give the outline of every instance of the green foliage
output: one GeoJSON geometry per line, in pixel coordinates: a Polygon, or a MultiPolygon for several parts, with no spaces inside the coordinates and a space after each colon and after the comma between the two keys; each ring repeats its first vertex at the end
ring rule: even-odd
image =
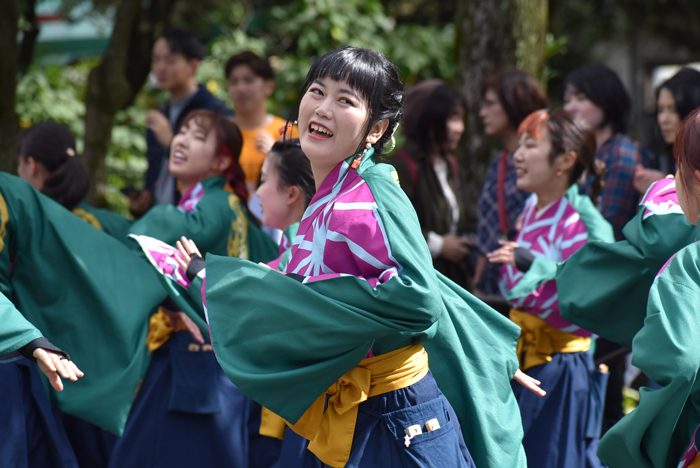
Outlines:
{"type": "Polygon", "coordinates": [[[349,0],[342,2],[327,0],[296,0],[285,5],[279,5],[262,12],[245,11],[239,2],[213,16],[233,21],[238,27],[225,32],[209,45],[210,55],[200,66],[197,79],[206,83],[209,90],[223,100],[228,101],[223,67],[229,56],[247,49],[268,57],[276,73],[276,89],[269,103],[270,111],[285,117],[292,107],[313,59],[342,45],[350,45],[381,50],[397,65],[405,82],[412,84],[422,79],[440,77],[451,83],[454,75],[454,50],[455,34],[453,25],[442,27],[406,23],[397,25],[394,19],[388,16],[379,0],[349,0]],[[245,18],[255,18],[244,24],[245,18]]]}

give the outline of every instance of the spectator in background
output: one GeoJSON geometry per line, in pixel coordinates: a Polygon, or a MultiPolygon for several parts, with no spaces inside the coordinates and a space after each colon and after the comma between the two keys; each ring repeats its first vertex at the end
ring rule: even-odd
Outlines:
{"type": "MultiPolygon", "coordinates": [[[[243,146],[239,161],[246,177],[246,186],[250,194],[249,209],[257,218],[262,219],[260,200],[256,193],[264,160],[274,143],[281,138],[279,129],[287,124],[285,120],[268,112],[266,101],[273,93],[275,84],[274,72],[267,59],[261,57],[250,51],[244,51],[230,57],[225,65],[225,74],[227,78],[229,96],[236,112],[234,121],[240,129],[243,137],[243,146]]],[[[264,230],[279,242],[282,236],[281,231],[265,227],[264,230]]]]}
{"type": "Polygon", "coordinates": [[[407,94],[403,128],[407,141],[391,160],[391,164],[396,168],[401,185],[415,209],[436,269],[458,284],[466,287],[468,275],[467,260],[471,241],[460,236],[466,233],[466,221],[463,206],[464,201],[458,161],[453,155],[464,131],[464,120],[466,108],[465,98],[457,91],[440,80],[427,80],[413,87],[407,94]]]}
{"type": "Polygon", "coordinates": [[[169,29],[154,44],[151,69],[161,88],[169,92],[169,99],[162,108],[149,111],[147,118],[147,153],[148,165],[144,190],[132,195],[130,209],[135,216],[142,216],[153,204],[175,204],[180,198],[175,179],[168,171],[169,146],[173,136],[178,130],[185,116],[195,109],[211,110],[229,116],[233,114],[223,102],[214,97],[203,85],[198,85],[194,77],[204,54],[203,46],[195,36],[189,32],[177,29],[169,29]]]}
{"type": "Polygon", "coordinates": [[[503,141],[505,149],[492,160],[488,168],[478,206],[477,244],[480,253],[473,282],[475,291],[485,295],[499,295],[500,291],[498,286],[499,266],[488,262],[485,255],[499,248],[499,240],[512,240],[517,232],[516,222],[523,210],[525,200],[529,194],[516,187],[516,174],[513,155],[518,145],[518,126],[532,112],[547,107],[548,101],[536,80],[524,72],[515,70],[499,72],[485,79],[481,85],[481,95],[482,103],[480,113],[486,135],[499,138],[503,141]]]}
{"type": "Polygon", "coordinates": [[[675,160],[673,156],[673,148],[676,132],[680,125],[687,115],[700,106],[700,72],[694,69],[684,67],[675,75],[660,85],[657,92],[657,121],[661,135],[666,145],[666,152],[659,156],[654,168],[645,168],[640,165],[636,166],[634,176],[634,186],[640,194],[644,194],[652,183],[663,178],[668,174],[675,174],[676,170],[675,160]]]}
{"type": "MultiPolygon", "coordinates": [[[[564,109],[587,123],[594,132],[597,146],[596,160],[606,165],[605,185],[597,206],[603,215],[612,225],[617,240],[623,240],[622,229],[637,212],[639,196],[633,185],[634,167],[639,164],[648,165],[651,161],[651,156],[639,143],[632,140],[626,135],[631,107],[631,100],[617,74],[606,66],[598,64],[588,64],[574,70],[565,79],[564,109]]],[[[592,176],[588,175],[587,180],[581,186],[582,193],[590,194],[592,176]]]]}

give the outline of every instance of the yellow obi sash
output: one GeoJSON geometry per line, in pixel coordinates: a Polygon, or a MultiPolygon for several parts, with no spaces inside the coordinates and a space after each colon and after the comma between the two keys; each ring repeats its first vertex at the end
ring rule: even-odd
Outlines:
{"type": "Polygon", "coordinates": [[[344,467],[350,455],[359,405],[370,397],[407,387],[421,380],[428,372],[428,355],[422,345],[416,344],[363,360],[356,367],[345,374],[312,404],[296,424],[290,426],[295,432],[311,441],[308,448],[324,463],[333,467],[344,467]],[[330,394],[326,411],[326,394],[330,394]]]}
{"type": "MultiPolygon", "coordinates": [[[[173,332],[170,320],[159,306],[158,312],[150,317],[146,343],[151,353],[158,349],[167,342],[173,332]]],[[[180,331],[186,331],[187,329],[184,323],[178,318],[180,326],[180,331]]]]}
{"type": "Polygon", "coordinates": [[[510,317],[513,322],[521,327],[522,332],[517,345],[517,353],[522,371],[552,361],[552,354],[582,352],[589,351],[591,344],[591,337],[582,337],[565,332],[553,327],[539,317],[514,309],[510,309],[510,317]]]}
{"type": "Polygon", "coordinates": [[[688,468],[700,468],[700,455],[697,455],[690,464],[689,466],[688,464],[688,468]]]}

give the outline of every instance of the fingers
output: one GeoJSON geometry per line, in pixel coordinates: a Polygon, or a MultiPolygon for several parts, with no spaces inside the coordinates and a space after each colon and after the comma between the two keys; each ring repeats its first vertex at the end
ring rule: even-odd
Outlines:
{"type": "Polygon", "coordinates": [[[546,395],[545,391],[539,387],[541,382],[529,376],[518,369],[513,379],[523,386],[537,395],[541,397],[546,395]]]}
{"type": "Polygon", "coordinates": [[[33,354],[41,371],[46,375],[52,387],[57,391],[62,391],[64,387],[62,382],[61,377],[69,379],[72,381],[77,381],[79,377],[83,377],[84,373],[78,369],[74,363],[61,355],[39,348],[33,354]]]}
{"type": "Polygon", "coordinates": [[[199,255],[201,258],[202,256],[195,243],[190,239],[185,239],[183,236],[183,238],[186,242],[186,246],[190,253],[190,255],[195,254],[199,255]]]}

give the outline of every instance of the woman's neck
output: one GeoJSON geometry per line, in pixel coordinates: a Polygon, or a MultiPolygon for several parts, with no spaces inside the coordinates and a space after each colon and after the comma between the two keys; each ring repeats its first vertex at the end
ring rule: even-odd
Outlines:
{"type": "Polygon", "coordinates": [[[596,148],[598,149],[606,143],[614,134],[613,130],[612,125],[609,124],[596,130],[594,133],[596,141],[596,148]]]}
{"type": "Polygon", "coordinates": [[[516,129],[509,128],[503,137],[505,144],[505,148],[508,152],[512,153],[517,149],[519,141],[518,133],[516,129]]]}
{"type": "Polygon", "coordinates": [[[318,166],[311,163],[311,167],[314,178],[316,188],[317,192],[327,176],[331,173],[335,166],[331,167],[323,166],[318,166]]]}
{"type": "Polygon", "coordinates": [[[567,192],[569,187],[563,178],[558,178],[549,186],[541,190],[534,192],[537,196],[537,207],[538,211],[544,208],[564,196],[567,192]]]}
{"type": "Polygon", "coordinates": [[[264,127],[267,123],[268,115],[264,102],[262,105],[254,109],[252,109],[246,112],[237,112],[232,120],[238,125],[241,130],[251,130],[264,127]]]}

